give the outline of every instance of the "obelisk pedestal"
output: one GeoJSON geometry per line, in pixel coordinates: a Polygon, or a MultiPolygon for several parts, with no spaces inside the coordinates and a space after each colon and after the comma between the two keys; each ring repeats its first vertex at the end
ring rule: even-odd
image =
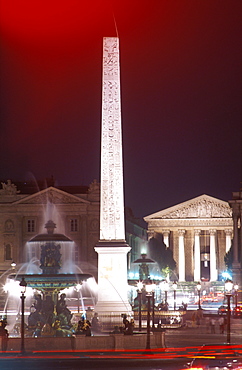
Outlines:
{"type": "Polygon", "coordinates": [[[113,323],[120,322],[121,313],[131,313],[132,310],[127,298],[128,285],[127,282],[127,254],[131,248],[126,244],[125,237],[124,210],[123,179],[122,142],[121,113],[120,88],[119,47],[119,42],[118,38],[113,37],[111,38],[104,38],[103,43],[102,115],[101,154],[101,187],[100,210],[100,239],[94,250],[98,253],[98,301],[95,309],[98,313],[100,317],[110,317],[113,323]]]}
{"type": "Polygon", "coordinates": [[[123,313],[130,314],[132,310],[127,298],[128,285],[127,284],[127,252],[131,249],[126,243],[110,242],[99,242],[95,249],[98,254],[98,301],[95,307],[95,309],[98,313],[112,316],[117,316],[119,319],[123,313]]]}

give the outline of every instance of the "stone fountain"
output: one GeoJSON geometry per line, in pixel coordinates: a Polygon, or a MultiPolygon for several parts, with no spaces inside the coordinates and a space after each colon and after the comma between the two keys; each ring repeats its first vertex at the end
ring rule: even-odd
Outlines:
{"type": "Polygon", "coordinates": [[[67,330],[71,328],[71,319],[72,315],[65,303],[65,294],[58,295],[61,290],[77,285],[90,278],[94,278],[91,274],[75,273],[59,273],[62,263],[61,244],[66,243],[71,243],[72,241],[66,235],[54,233],[56,225],[51,219],[45,225],[47,233],[37,235],[28,242],[31,243],[38,243],[40,246],[40,268],[43,272],[39,274],[30,274],[26,273],[22,274],[11,274],[9,278],[19,281],[25,280],[27,286],[42,292],[42,298],[40,294],[35,295],[35,302],[32,307],[32,311],[29,317],[29,325],[34,331],[39,324],[42,327],[48,324],[49,328],[58,325],[58,330],[61,327],[67,330]]]}

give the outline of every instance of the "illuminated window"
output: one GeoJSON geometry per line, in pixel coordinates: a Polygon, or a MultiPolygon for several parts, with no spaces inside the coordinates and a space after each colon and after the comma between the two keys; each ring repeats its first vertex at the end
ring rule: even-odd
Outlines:
{"type": "Polygon", "coordinates": [[[31,233],[36,231],[36,223],[34,219],[28,219],[27,222],[27,232],[31,233]]]}
{"type": "Polygon", "coordinates": [[[78,220],[76,218],[72,218],[71,220],[70,218],[70,231],[73,232],[77,232],[78,230],[78,220]]]}

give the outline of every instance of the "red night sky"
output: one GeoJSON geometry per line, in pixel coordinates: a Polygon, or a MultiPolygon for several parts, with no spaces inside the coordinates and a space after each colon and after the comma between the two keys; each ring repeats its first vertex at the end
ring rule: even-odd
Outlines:
{"type": "Polygon", "coordinates": [[[205,193],[223,200],[230,200],[232,192],[239,190],[241,178],[241,20],[242,1],[238,0],[148,0],[85,1],[77,0],[0,0],[1,80],[1,106],[0,181],[40,179],[53,175],[58,185],[86,185],[100,177],[101,81],[102,53],[102,37],[107,36],[116,36],[116,22],[120,45],[125,195],[125,205],[132,208],[135,215],[141,217],[205,193]]]}

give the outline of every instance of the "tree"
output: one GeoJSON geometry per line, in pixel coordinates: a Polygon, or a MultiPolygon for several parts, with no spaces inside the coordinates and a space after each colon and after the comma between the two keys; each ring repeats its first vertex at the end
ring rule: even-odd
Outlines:
{"type": "Polygon", "coordinates": [[[225,254],[224,259],[225,264],[228,270],[232,270],[233,256],[233,245],[232,243],[231,247],[227,253],[225,254]]]}
{"type": "Polygon", "coordinates": [[[167,248],[162,239],[153,237],[149,240],[148,245],[148,249],[150,258],[152,258],[158,265],[163,275],[166,276],[170,274],[176,267],[176,263],[174,259],[173,258],[173,254],[171,250],[172,249],[167,248]]]}

